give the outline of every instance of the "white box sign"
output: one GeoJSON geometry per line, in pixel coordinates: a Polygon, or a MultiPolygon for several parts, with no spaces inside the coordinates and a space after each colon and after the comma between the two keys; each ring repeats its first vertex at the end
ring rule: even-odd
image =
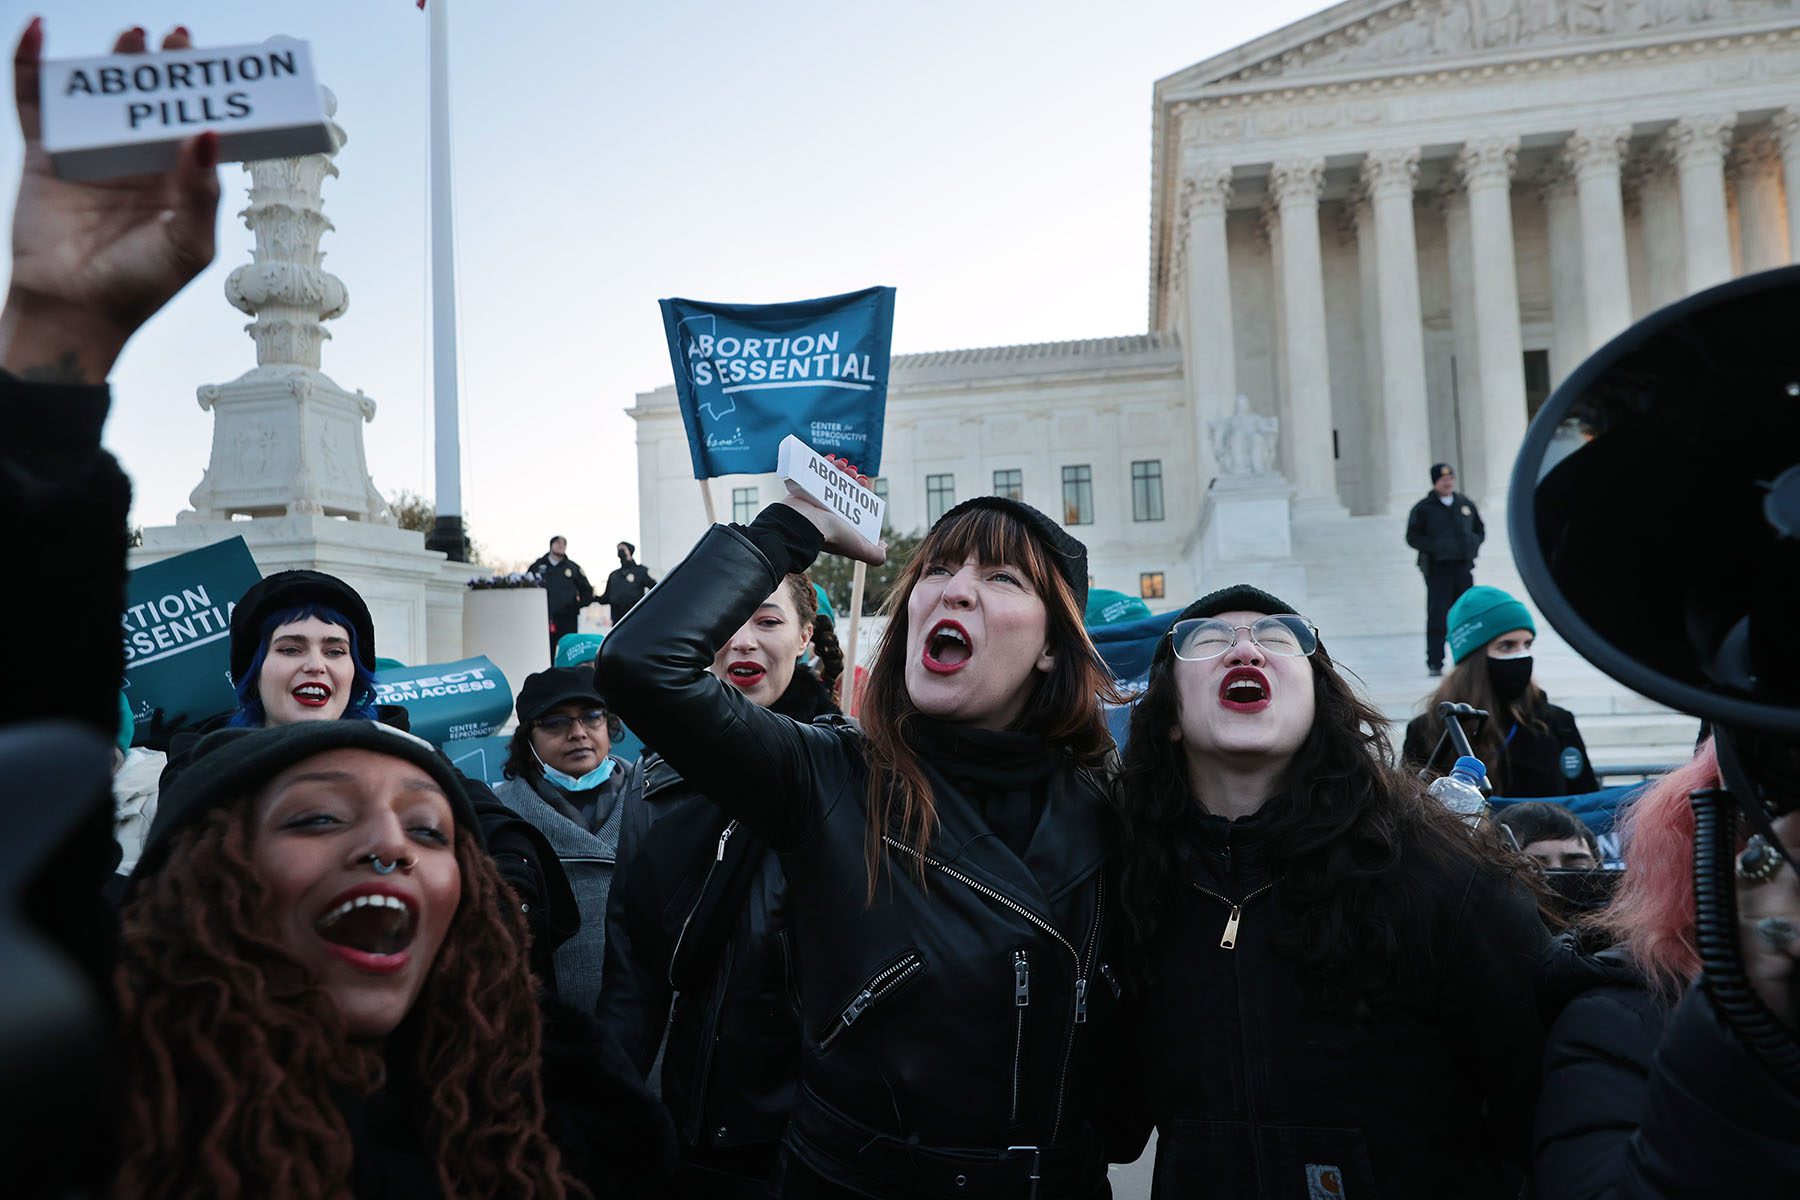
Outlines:
{"type": "Polygon", "coordinates": [[[854,531],[871,544],[879,543],[886,503],[871,490],[795,436],[789,435],[779,444],[777,472],[791,492],[805,495],[840,516],[854,531]]]}
{"type": "Polygon", "coordinates": [[[48,61],[40,65],[40,92],[43,143],[61,177],[72,179],[109,178],[171,169],[185,140],[208,129],[220,133],[220,161],[246,161],[329,152],[332,138],[307,43],[282,36],[257,45],[48,61]]]}

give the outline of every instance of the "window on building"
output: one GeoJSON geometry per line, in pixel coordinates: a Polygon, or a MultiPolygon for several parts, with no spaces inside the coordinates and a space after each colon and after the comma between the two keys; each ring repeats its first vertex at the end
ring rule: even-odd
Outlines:
{"type": "Polygon", "coordinates": [[[1133,520],[1139,522],[1164,520],[1162,464],[1160,460],[1138,460],[1131,463],[1133,510],[1133,520]]]}
{"type": "Polygon", "coordinates": [[[1165,598],[1165,578],[1163,572],[1146,572],[1140,574],[1140,597],[1145,600],[1160,599],[1165,598]]]}
{"type": "Polygon", "coordinates": [[[953,474],[928,474],[926,480],[927,524],[935,524],[955,503],[955,487],[953,474]]]}
{"type": "Polygon", "coordinates": [[[1090,465],[1067,465],[1061,468],[1064,512],[1063,524],[1068,525],[1084,525],[1093,523],[1094,517],[1092,471],[1090,465]]]}
{"type": "Polygon", "coordinates": [[[1526,396],[1528,420],[1533,417],[1548,398],[1551,392],[1549,350],[1528,350],[1523,353],[1524,387],[1526,396]]]}
{"type": "Polygon", "coordinates": [[[747,525],[753,521],[759,510],[759,489],[753,486],[732,489],[732,522],[742,525],[747,525]]]}
{"type": "Polygon", "coordinates": [[[995,496],[1017,501],[1023,501],[1022,469],[1003,469],[993,471],[993,492],[995,496]]]}

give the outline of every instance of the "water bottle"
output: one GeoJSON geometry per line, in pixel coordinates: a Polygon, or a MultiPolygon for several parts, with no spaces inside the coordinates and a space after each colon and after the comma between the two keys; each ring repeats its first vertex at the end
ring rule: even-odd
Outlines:
{"type": "Polygon", "coordinates": [[[1430,794],[1447,808],[1472,824],[1478,823],[1488,806],[1481,788],[1486,779],[1486,769],[1481,760],[1471,756],[1461,756],[1456,761],[1450,773],[1432,783],[1429,788],[1430,794]]]}

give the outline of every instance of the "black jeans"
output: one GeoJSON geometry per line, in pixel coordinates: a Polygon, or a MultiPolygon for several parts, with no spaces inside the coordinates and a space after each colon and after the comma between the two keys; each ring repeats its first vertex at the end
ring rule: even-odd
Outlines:
{"type": "Polygon", "coordinates": [[[1443,665],[1447,633],[1447,614],[1456,599],[1473,585],[1472,562],[1433,563],[1424,570],[1427,592],[1426,662],[1430,670],[1440,670],[1443,665]]]}

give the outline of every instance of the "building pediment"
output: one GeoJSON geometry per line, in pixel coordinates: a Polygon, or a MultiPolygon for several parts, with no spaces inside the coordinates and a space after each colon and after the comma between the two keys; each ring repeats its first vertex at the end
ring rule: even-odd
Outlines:
{"type": "Polygon", "coordinates": [[[1183,99],[1223,86],[1228,88],[1274,81],[1309,82],[1316,77],[1358,75],[1472,59],[1505,58],[1582,49],[1586,46],[1726,30],[1800,14],[1798,0],[1349,0],[1160,81],[1157,92],[1164,101],[1183,99]]]}

